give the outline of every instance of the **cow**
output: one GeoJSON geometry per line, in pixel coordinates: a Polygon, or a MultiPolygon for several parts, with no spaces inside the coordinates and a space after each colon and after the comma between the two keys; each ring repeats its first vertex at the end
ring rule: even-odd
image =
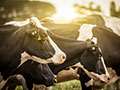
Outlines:
{"type": "Polygon", "coordinates": [[[52,71],[50,69],[48,65],[46,64],[36,62],[31,59],[30,59],[25,62],[18,68],[14,71],[15,72],[11,74],[14,74],[8,78],[6,82],[5,80],[4,86],[3,84],[2,90],[7,90],[5,89],[10,88],[10,90],[15,90],[16,87],[21,85],[23,89],[24,90],[32,90],[33,86],[33,84],[38,85],[42,84],[43,85],[48,86],[46,87],[53,85],[54,85],[55,81],[56,83],[56,78],[52,71]]]}
{"type": "Polygon", "coordinates": [[[9,77],[8,77],[6,81],[2,80],[0,83],[0,90],[8,90],[6,89],[10,90],[14,90],[18,88],[16,87],[18,87],[24,90],[28,90],[26,83],[26,81],[22,75],[18,74],[17,75],[13,75],[9,77]]]}
{"type": "MultiPolygon", "coordinates": [[[[109,19],[108,17],[106,20],[106,18],[99,15],[89,15],[91,16],[87,16],[87,17],[82,19],[81,21],[82,21],[86,24],[83,24],[80,28],[79,32],[80,32],[79,36],[81,36],[77,39],[84,40],[82,41],[93,38],[93,36],[94,36],[98,35],[96,36],[98,37],[94,38],[95,40],[98,45],[98,47],[100,47],[104,60],[105,58],[105,63],[107,67],[111,67],[116,70],[116,71],[119,76],[119,69],[118,71],[119,65],[118,66],[119,62],[118,58],[115,63],[114,61],[115,58],[116,57],[120,56],[118,55],[114,55],[114,52],[118,53],[119,51],[119,24],[118,22],[116,27],[116,22],[120,20],[116,18],[109,19]],[[87,30],[88,31],[87,34],[89,31],[89,35],[83,36],[87,38],[86,39],[84,38],[85,39],[80,38],[83,37],[81,33],[83,30],[83,32],[87,30]],[[101,30],[102,33],[98,32],[95,33],[95,31],[98,31],[98,29],[101,30]],[[111,50],[112,47],[112,51],[105,51],[107,50],[111,50]],[[116,64],[116,65],[113,64],[117,63],[116,64]],[[99,35],[99,40],[98,38],[99,35]],[[113,19],[113,23],[112,21],[113,19]],[[109,41],[109,45],[108,43],[109,41]],[[114,46],[113,44],[114,42],[114,46]],[[114,58],[112,58],[113,56],[114,58]]],[[[80,79],[82,83],[83,90],[91,90],[92,87],[89,87],[87,88],[84,83],[88,81],[90,79],[88,78],[87,80],[87,74],[85,77],[85,74],[81,73],[81,77],[80,79]]],[[[98,65],[99,67],[97,68],[101,68],[103,69],[102,65],[101,67],[101,62],[97,62],[99,63],[98,65]]]]}
{"type": "MultiPolygon", "coordinates": [[[[93,37],[97,38],[97,42],[98,46],[101,50],[102,56],[103,56],[106,67],[110,67],[115,70],[115,75],[120,76],[119,63],[120,63],[119,59],[120,59],[119,55],[120,51],[120,47],[119,46],[120,42],[119,39],[120,41],[120,36],[114,33],[110,28],[106,27],[101,27],[98,26],[94,27],[92,31],[93,35],[93,37]]],[[[100,69],[103,73],[104,71],[104,67],[102,63],[100,62],[102,61],[98,61],[97,66],[98,64],[98,68],[95,69],[100,69]]],[[[85,75],[82,75],[80,79],[82,82],[83,80],[83,84],[84,83],[88,81],[85,81],[87,76],[85,78],[85,75]],[[84,76],[84,80],[83,78],[84,76]]],[[[81,85],[85,87],[84,88],[83,90],[93,90],[91,89],[95,87],[86,87],[85,85],[81,85]]],[[[110,77],[112,78],[111,74],[110,77]]],[[[98,87],[101,88],[103,87],[98,87]]],[[[119,88],[118,86],[117,88],[119,88]]]]}
{"type": "MultiPolygon", "coordinates": [[[[48,36],[46,28],[44,28],[41,24],[41,22],[38,22],[38,19],[34,17],[30,19],[28,21],[28,19],[25,21],[19,23],[23,25],[19,26],[13,23],[15,22],[9,23],[8,23],[5,25],[0,26],[0,31],[1,37],[4,37],[4,39],[2,38],[0,38],[1,40],[0,41],[2,42],[0,46],[0,58],[1,56],[0,65],[0,71],[2,76],[5,81],[9,76],[14,74],[14,72],[23,64],[20,64],[21,60],[21,53],[23,53],[25,51],[30,55],[33,61],[40,63],[39,59],[40,61],[41,59],[39,58],[41,58],[49,62],[51,62],[55,64],[60,64],[64,62],[66,58],[66,54],[62,51],[61,50],[53,40],[48,36]],[[33,56],[38,57],[37,60],[32,58],[35,57],[33,56]],[[32,25],[31,22],[34,24],[36,25],[32,25]]],[[[52,76],[51,78],[53,78],[52,76]]]]}

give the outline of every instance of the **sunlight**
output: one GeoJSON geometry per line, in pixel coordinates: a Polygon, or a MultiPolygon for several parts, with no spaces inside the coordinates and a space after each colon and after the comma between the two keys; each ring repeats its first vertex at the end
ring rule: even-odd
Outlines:
{"type": "Polygon", "coordinates": [[[57,7],[57,12],[51,17],[55,20],[56,20],[60,22],[68,22],[72,20],[77,17],[77,15],[74,11],[72,7],[66,6],[68,5],[64,6],[63,5],[59,7],[57,7]]]}
{"type": "Polygon", "coordinates": [[[56,13],[55,17],[58,19],[60,17],[63,17],[63,15],[61,16],[61,14],[57,13],[62,11],[64,11],[62,10],[66,11],[61,13],[64,14],[65,15],[64,18],[68,18],[71,17],[69,16],[74,17],[77,15],[74,16],[74,14],[71,14],[67,15],[69,14],[66,15],[66,13],[68,11],[68,13],[70,11],[70,13],[72,12],[73,13],[74,11],[73,9],[71,12],[70,9],[71,8],[72,9],[74,8],[72,7],[76,4],[81,5],[88,6],[89,3],[92,2],[96,5],[98,5],[102,8],[101,9],[102,14],[106,16],[110,16],[110,9],[109,11],[110,7],[110,2],[113,1],[115,2],[116,6],[116,10],[119,10],[120,2],[120,0],[30,0],[33,1],[41,1],[48,2],[54,5],[55,7],[58,11],[56,13]],[[69,10],[65,10],[64,9],[66,8],[62,8],[61,10],[57,8],[63,7],[65,7],[63,6],[67,7],[69,10]],[[65,17],[68,15],[69,17],[65,17]],[[68,7],[70,7],[69,9],[68,7]]]}
{"type": "MultiPolygon", "coordinates": [[[[41,0],[39,1],[43,1],[51,3],[56,9],[56,13],[52,16],[51,17],[52,20],[56,23],[69,23],[73,21],[75,19],[79,17],[82,17],[79,12],[79,15],[76,10],[75,12],[75,6],[76,4],[81,5],[83,5],[88,6],[89,2],[93,1],[96,5],[100,5],[107,6],[109,5],[103,3],[103,0],[97,1],[99,0],[41,0]]],[[[90,14],[90,12],[86,10],[85,12],[85,10],[81,10],[81,14],[90,14]]],[[[110,14],[106,12],[109,11],[104,8],[103,12],[104,12],[108,14],[110,14]]],[[[105,0],[106,2],[107,4],[107,0],[105,0]]]]}
{"type": "Polygon", "coordinates": [[[52,17],[53,21],[57,23],[68,23],[74,19],[78,17],[78,15],[75,11],[73,5],[73,3],[71,2],[66,2],[63,0],[61,0],[61,2],[56,1],[58,2],[54,2],[54,6],[56,7],[56,12],[52,17]]]}

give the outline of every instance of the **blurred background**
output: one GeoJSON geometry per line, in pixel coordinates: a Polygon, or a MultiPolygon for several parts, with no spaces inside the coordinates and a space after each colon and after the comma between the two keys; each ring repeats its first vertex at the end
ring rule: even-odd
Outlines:
{"type": "Polygon", "coordinates": [[[78,34],[72,30],[78,30],[78,29],[80,26],[80,24],[76,24],[80,19],[82,17],[86,15],[92,14],[94,13],[98,13],[107,16],[118,17],[119,19],[120,15],[120,0],[0,0],[0,25],[4,24],[6,22],[14,20],[24,20],[27,18],[32,17],[30,16],[35,16],[42,20],[46,26],[57,33],[56,30],[58,31],[58,30],[60,31],[59,34],[65,36],[69,38],[76,38],[76,34],[78,34]],[[64,33],[68,28],[69,30],[69,32],[64,33]],[[71,26],[72,28],[68,27],[71,26]],[[72,35],[70,34],[73,33],[72,35]]]}
{"type": "Polygon", "coordinates": [[[67,19],[63,21],[66,22],[68,21],[66,20],[73,19],[77,18],[77,19],[81,16],[93,13],[100,13],[106,16],[111,16],[120,17],[120,1],[118,0],[85,0],[0,0],[0,24],[3,24],[8,21],[15,20],[22,20],[31,16],[36,16],[40,18],[51,17],[57,20],[58,18],[60,23],[61,22],[65,19],[67,19]]]}

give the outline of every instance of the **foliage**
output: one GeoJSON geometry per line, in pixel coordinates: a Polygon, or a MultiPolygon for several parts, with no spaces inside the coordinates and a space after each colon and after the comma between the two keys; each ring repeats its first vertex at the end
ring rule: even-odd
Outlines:
{"type": "Polygon", "coordinates": [[[110,10],[111,16],[118,17],[120,17],[120,6],[118,11],[117,9],[116,11],[116,6],[115,2],[111,2],[110,5],[110,10]]]}

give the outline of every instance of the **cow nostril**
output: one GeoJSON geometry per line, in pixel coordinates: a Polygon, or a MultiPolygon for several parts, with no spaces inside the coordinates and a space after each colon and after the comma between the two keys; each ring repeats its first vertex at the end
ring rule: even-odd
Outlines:
{"type": "Polygon", "coordinates": [[[63,54],[62,59],[66,59],[66,58],[63,54]]]}

